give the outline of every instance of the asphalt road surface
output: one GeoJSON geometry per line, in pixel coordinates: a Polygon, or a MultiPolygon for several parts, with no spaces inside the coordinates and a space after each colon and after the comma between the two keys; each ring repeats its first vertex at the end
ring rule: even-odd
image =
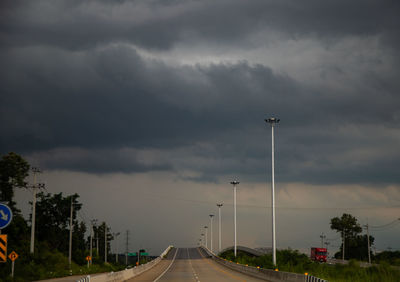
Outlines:
{"type": "Polygon", "coordinates": [[[186,281],[205,282],[210,281],[214,282],[235,281],[246,281],[250,282],[255,281],[266,281],[260,279],[254,278],[232,270],[221,265],[209,258],[207,256],[205,252],[198,248],[173,248],[168,254],[167,258],[163,260],[157,265],[151,269],[129,280],[129,282],[144,281],[160,282],[165,281],[186,281]]]}

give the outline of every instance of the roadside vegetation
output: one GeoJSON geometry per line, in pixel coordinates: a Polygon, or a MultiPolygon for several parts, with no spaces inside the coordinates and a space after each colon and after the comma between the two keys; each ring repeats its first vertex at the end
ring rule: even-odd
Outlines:
{"type": "Polygon", "coordinates": [[[30,170],[30,165],[20,156],[14,153],[10,153],[0,158],[0,202],[7,204],[13,212],[13,218],[11,223],[0,231],[8,236],[8,254],[15,251],[19,256],[15,263],[15,269],[14,280],[10,278],[11,268],[11,260],[0,264],[0,281],[31,281],[71,275],[68,261],[69,245],[69,228],[71,201],[74,207],[73,212],[72,258],[71,269],[73,275],[123,270],[125,265],[109,263],[104,264],[105,232],[107,232],[108,254],[109,261],[113,261],[116,257],[109,252],[110,248],[110,243],[113,239],[112,233],[104,221],[93,226],[94,238],[99,238],[93,241],[94,245],[93,252],[93,263],[88,269],[86,258],[89,254],[90,244],[90,237],[85,235],[89,229],[79,213],[82,207],[78,194],[71,195],[53,194],[41,192],[37,194],[36,213],[35,249],[34,255],[30,254],[31,214],[29,219],[24,218],[14,202],[14,195],[15,189],[26,189],[30,187],[27,180],[30,170]]]}
{"type": "MultiPolygon", "coordinates": [[[[360,266],[356,260],[350,260],[349,265],[343,265],[339,264],[333,265],[311,261],[309,257],[294,250],[277,250],[277,269],[280,271],[291,272],[311,275],[328,280],[330,282],[395,282],[400,281],[400,269],[396,267],[392,267],[387,261],[381,260],[379,265],[366,268],[360,266]]],[[[266,255],[258,257],[250,256],[238,250],[238,256],[235,259],[233,251],[226,251],[219,256],[230,261],[240,263],[240,264],[269,269],[275,269],[272,263],[272,255],[266,255]]]]}

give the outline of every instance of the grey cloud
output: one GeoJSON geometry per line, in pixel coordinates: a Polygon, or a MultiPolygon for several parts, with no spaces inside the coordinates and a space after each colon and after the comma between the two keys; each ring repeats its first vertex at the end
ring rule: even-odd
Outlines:
{"type": "MultiPolygon", "coordinates": [[[[219,175],[244,175],[252,180],[265,178],[266,146],[268,133],[263,119],[269,115],[278,115],[282,120],[278,149],[280,155],[278,177],[287,181],[326,182],[354,181],[363,177],[363,171],[373,171],[373,167],[383,162],[374,155],[366,169],[360,172],[360,167],[329,161],[334,156],[341,153],[344,145],[348,151],[368,144],[368,138],[353,136],[352,132],[339,132],[340,128],[346,125],[382,125],[397,129],[398,100],[395,87],[379,84],[375,76],[365,82],[367,87],[335,94],[329,88],[319,89],[302,84],[285,75],[276,74],[269,68],[261,65],[251,66],[245,62],[204,66],[169,66],[159,61],[142,59],[133,48],[122,45],[112,45],[89,52],[72,53],[56,49],[28,48],[4,54],[2,59],[9,67],[1,70],[2,92],[1,104],[3,136],[1,142],[2,152],[13,150],[28,154],[38,150],[43,152],[62,147],[69,147],[93,150],[91,154],[69,160],[55,155],[44,162],[46,166],[56,169],[80,169],[93,172],[163,170],[196,170],[200,172],[199,180],[217,181],[219,175]],[[157,149],[175,152],[181,148],[189,148],[175,158],[171,156],[163,158],[166,152],[160,152],[160,165],[154,164],[147,166],[119,157],[108,163],[108,158],[95,157],[97,150],[107,151],[124,147],[142,149],[157,149]],[[209,147],[203,148],[195,145],[208,142],[209,147]],[[376,98],[386,86],[386,94],[376,98]]],[[[383,161],[388,181],[398,181],[393,166],[389,166],[383,161]]],[[[395,136],[387,136],[390,147],[395,146],[395,136]]],[[[378,173],[369,175],[368,179],[379,180],[378,173]]],[[[379,138],[372,142],[380,143],[379,138]]]]}
{"type": "MultiPolygon", "coordinates": [[[[162,61],[143,57],[132,45],[121,42],[132,42],[143,47],[167,49],[177,42],[188,39],[217,41],[228,48],[227,42],[247,41],[243,34],[261,31],[268,22],[268,27],[297,36],[322,36],[328,40],[336,40],[338,36],[354,35],[361,36],[371,33],[393,34],[398,19],[391,16],[395,7],[385,6],[373,1],[365,2],[356,15],[353,1],[344,12],[342,2],[281,2],[273,5],[267,1],[221,3],[176,1],[113,2],[107,1],[59,2],[40,1],[27,4],[10,2],[3,3],[1,28],[2,52],[0,56],[3,66],[0,70],[0,126],[2,131],[0,151],[4,153],[14,150],[37,159],[50,169],[72,169],[93,172],[136,172],[157,170],[192,171],[193,175],[181,174],[184,179],[215,182],[224,176],[239,175],[249,181],[263,180],[268,169],[268,143],[270,134],[263,119],[274,114],[283,120],[277,135],[277,177],[285,181],[328,183],[356,182],[361,180],[386,183],[399,181],[395,168],[399,166],[397,149],[399,123],[398,62],[394,62],[383,72],[373,69],[363,69],[353,78],[348,70],[323,66],[321,71],[329,74],[318,84],[303,82],[261,64],[252,65],[245,61],[204,65],[169,65],[162,61]],[[121,147],[133,150],[150,150],[158,152],[151,163],[144,163],[131,154],[122,155],[121,147]],[[349,153],[360,148],[377,153],[353,155],[349,153]],[[69,157],[61,152],[66,148],[75,148],[69,157]],[[378,137],[371,133],[380,128],[378,137]],[[107,13],[112,6],[116,14],[107,13]],[[120,151],[113,157],[112,150],[120,151]],[[352,126],[355,130],[342,130],[352,126]],[[342,84],[346,87],[331,87],[342,84]]],[[[351,63],[362,65],[367,56],[354,59],[351,63]]],[[[392,52],[391,57],[396,58],[396,50],[380,46],[382,50],[392,52]]],[[[388,62],[374,62],[378,66],[388,62]]]]}
{"type": "Polygon", "coordinates": [[[170,165],[162,162],[158,159],[153,161],[147,156],[145,152],[139,152],[136,150],[126,148],[110,150],[88,150],[77,148],[59,148],[52,150],[39,152],[35,152],[27,156],[27,159],[44,169],[44,170],[49,169],[63,170],[93,173],[97,174],[118,172],[125,173],[129,173],[133,172],[137,173],[153,171],[168,171],[172,169],[170,165]]]}
{"type": "Polygon", "coordinates": [[[8,1],[3,4],[0,39],[7,45],[15,46],[38,45],[51,45],[71,49],[85,49],[111,42],[129,42],[145,48],[169,49],[180,41],[203,40],[250,47],[245,39],[255,33],[262,33],[264,38],[269,38],[268,30],[276,30],[292,38],[307,36],[324,38],[328,41],[334,41],[339,37],[352,35],[363,36],[382,34],[384,43],[399,44],[392,39],[399,37],[398,27],[400,23],[398,17],[399,5],[396,1],[384,2],[376,0],[344,1],[320,1],[312,0],[299,2],[295,1],[217,1],[100,1],[89,0],[85,1],[36,1],[32,3],[8,1]]]}

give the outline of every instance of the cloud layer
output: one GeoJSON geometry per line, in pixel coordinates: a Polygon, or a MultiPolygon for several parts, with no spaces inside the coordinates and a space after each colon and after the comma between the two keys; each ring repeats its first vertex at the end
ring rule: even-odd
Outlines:
{"type": "Polygon", "coordinates": [[[3,153],[13,150],[22,153],[48,169],[68,169],[98,173],[117,172],[137,172],[159,170],[191,171],[200,179],[216,181],[222,176],[239,175],[249,181],[258,181],[264,178],[269,151],[270,133],[263,119],[276,114],[282,121],[277,130],[277,172],[282,181],[317,183],[398,183],[400,119],[399,101],[398,20],[398,4],[375,1],[327,1],[305,1],[301,5],[292,1],[213,2],[206,1],[36,1],[31,3],[6,1],[1,8],[1,90],[0,148],[3,153]],[[152,152],[151,164],[146,162],[133,152],[152,152]]]}

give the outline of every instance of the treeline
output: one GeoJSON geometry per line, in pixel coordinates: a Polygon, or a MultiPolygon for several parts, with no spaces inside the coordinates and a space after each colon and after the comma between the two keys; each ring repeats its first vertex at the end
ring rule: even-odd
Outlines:
{"type": "MultiPolygon", "coordinates": [[[[32,213],[27,220],[22,215],[14,200],[15,189],[30,189],[27,179],[31,168],[27,161],[15,153],[10,153],[1,157],[0,164],[0,201],[10,207],[13,213],[12,222],[5,228],[1,230],[3,234],[7,234],[8,240],[8,253],[15,251],[19,256],[15,263],[15,281],[32,281],[51,277],[64,276],[70,274],[70,268],[68,259],[69,253],[70,213],[73,205],[72,221],[73,225],[72,242],[72,260],[71,269],[73,274],[121,269],[123,266],[104,265],[105,233],[107,231],[107,251],[109,260],[111,259],[110,246],[113,237],[105,222],[93,227],[94,234],[93,247],[93,265],[87,270],[86,263],[86,258],[89,254],[90,244],[90,236],[85,236],[90,227],[83,220],[79,220],[77,216],[82,207],[78,194],[71,195],[55,194],[41,192],[37,193],[34,254],[30,252],[31,231],[32,213]]],[[[7,263],[0,263],[0,281],[10,281],[11,263],[8,259],[7,263]]]]}

